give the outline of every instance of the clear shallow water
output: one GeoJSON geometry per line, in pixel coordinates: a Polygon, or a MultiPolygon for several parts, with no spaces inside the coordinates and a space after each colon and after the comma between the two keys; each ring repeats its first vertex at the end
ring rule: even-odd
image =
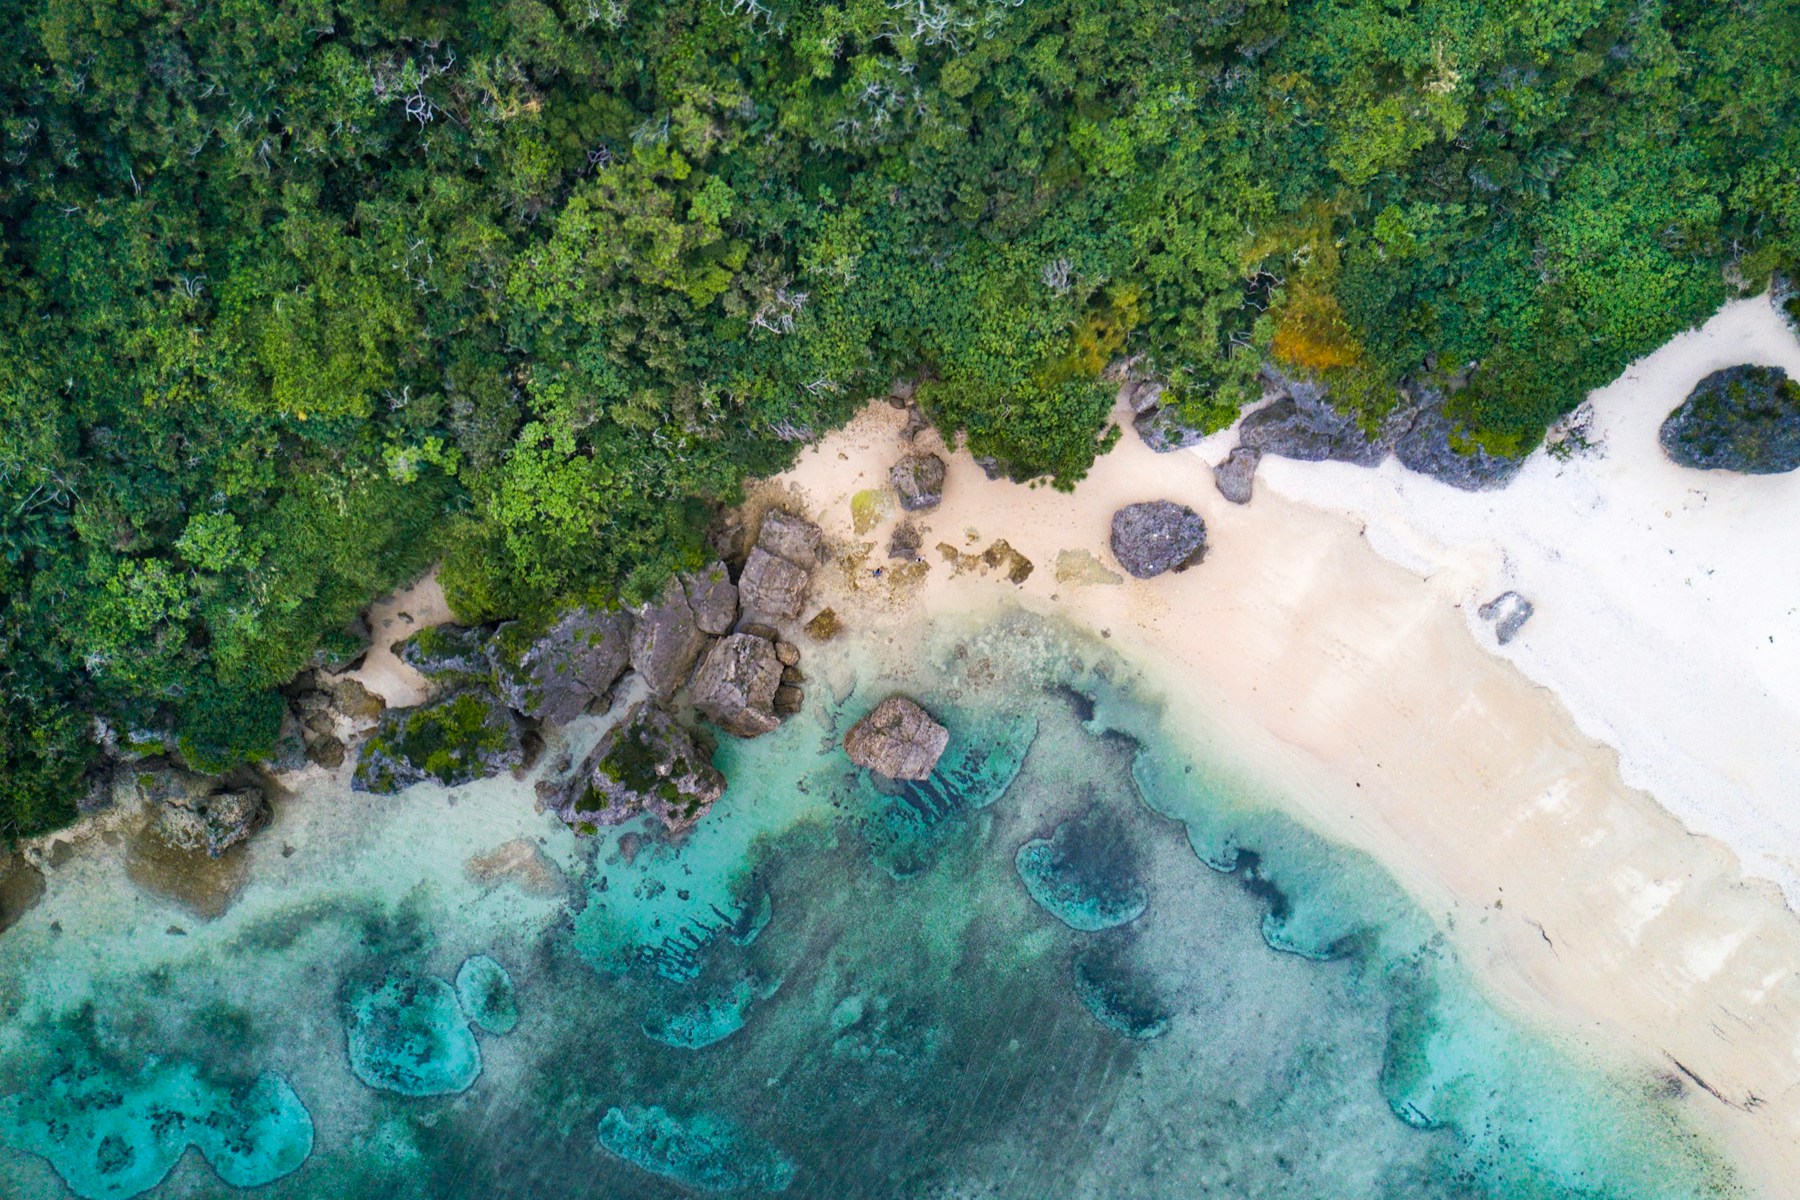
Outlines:
{"type": "Polygon", "coordinates": [[[768,738],[720,746],[728,795],[679,846],[628,827],[584,844],[532,809],[529,785],[509,780],[380,800],[327,791],[290,800],[256,849],[250,884],[223,916],[205,923],[136,890],[105,856],[59,871],[47,900],[0,944],[0,1196],[215,1196],[247,1183],[268,1197],[666,1197],[725,1194],[813,1197],[1240,1197],[1655,1200],[1735,1195],[1674,1116],[1664,1080],[1603,1078],[1500,1019],[1472,990],[1432,925],[1370,862],[1312,837],[1216,765],[1189,757],[1098,644],[1038,621],[1016,616],[959,635],[944,630],[911,666],[810,651],[813,708],[768,738]],[[952,727],[951,749],[931,781],[881,789],[841,756],[840,731],[894,689],[913,693],[952,727]],[[464,864],[522,837],[567,879],[559,890],[524,876],[483,878],[464,864]]]}

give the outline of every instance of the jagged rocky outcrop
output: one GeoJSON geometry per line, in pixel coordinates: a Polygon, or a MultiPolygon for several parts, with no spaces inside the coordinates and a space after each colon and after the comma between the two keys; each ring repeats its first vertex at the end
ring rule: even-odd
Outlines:
{"type": "Polygon", "coordinates": [[[1145,443],[1159,453],[1185,448],[1203,440],[1205,433],[1183,422],[1173,408],[1162,404],[1166,386],[1158,380],[1129,380],[1121,386],[1120,398],[1129,404],[1134,414],[1133,426],[1145,443]]]}
{"type": "Polygon", "coordinates": [[[427,779],[451,787],[525,765],[525,728],[518,715],[489,688],[474,685],[421,705],[387,710],[364,743],[351,784],[355,790],[385,794],[397,792],[427,779]]]}
{"type": "Polygon", "coordinates": [[[394,653],[400,660],[433,682],[457,682],[489,676],[493,668],[489,656],[489,642],[494,631],[492,626],[467,627],[447,623],[428,627],[394,645],[394,653]]]}
{"type": "Polygon", "coordinates": [[[170,764],[140,769],[135,777],[139,797],[151,814],[154,827],[162,839],[178,849],[207,854],[216,858],[263,827],[271,815],[264,791],[258,787],[228,788],[219,778],[195,773],[170,764]]]}
{"type": "Polygon", "coordinates": [[[725,791],[726,779],[710,762],[710,754],[668,710],[653,701],[634,706],[619,724],[607,733],[556,792],[551,803],[560,817],[581,832],[584,826],[616,825],[644,812],[652,813],[672,833],[694,824],[725,791]]]}
{"type": "Polygon", "coordinates": [[[1231,451],[1225,459],[1214,467],[1215,483],[1222,496],[1232,503],[1241,505],[1249,503],[1252,497],[1254,476],[1261,457],[1260,451],[1249,447],[1239,446],[1231,451]]]}
{"type": "Polygon", "coordinates": [[[574,605],[544,625],[510,622],[497,628],[488,644],[495,688],[508,707],[522,715],[554,725],[565,724],[592,706],[603,707],[610,702],[611,690],[629,663],[633,623],[629,614],[574,605]]]}
{"type": "Polygon", "coordinates": [[[1444,410],[1444,395],[1429,388],[1407,402],[1388,419],[1384,432],[1401,464],[1409,469],[1465,491],[1484,491],[1505,487],[1521,469],[1524,459],[1494,455],[1462,436],[1444,410]]]}
{"type": "MultiPolygon", "coordinates": [[[[1445,394],[1437,388],[1421,387],[1402,390],[1399,403],[1374,431],[1331,405],[1322,384],[1268,368],[1263,380],[1275,399],[1243,418],[1238,430],[1238,446],[1217,477],[1223,494],[1238,503],[1247,502],[1257,460],[1268,454],[1303,461],[1335,461],[1373,468],[1392,455],[1408,468],[1465,491],[1488,490],[1505,486],[1517,473],[1524,460],[1494,455],[1460,434],[1455,421],[1445,413],[1445,394]],[[1238,457],[1238,451],[1252,451],[1256,457],[1238,457]]],[[[1202,433],[1181,425],[1173,410],[1152,404],[1140,409],[1134,423],[1147,444],[1160,451],[1182,448],[1200,440],[1202,433]]],[[[1149,385],[1139,384],[1139,397],[1149,385]]]]}
{"type": "Polygon", "coordinates": [[[1377,465],[1390,453],[1390,444],[1380,437],[1371,438],[1356,420],[1330,407],[1323,387],[1311,381],[1270,374],[1270,382],[1284,393],[1271,403],[1245,417],[1239,428],[1239,444],[1263,455],[1275,455],[1303,461],[1339,461],[1370,467],[1377,465]]]}
{"type": "Polygon", "coordinates": [[[1750,474],[1784,473],[1800,467],[1800,386],[1780,368],[1741,364],[1706,376],[1660,427],[1659,441],[1668,457],[1679,465],[1696,469],[1733,471],[1750,474]]]}
{"type": "Polygon", "coordinates": [[[635,627],[630,642],[630,663],[654,695],[666,700],[685,684],[709,639],[700,626],[681,580],[672,577],[666,582],[655,600],[637,610],[635,627]]]}
{"type": "Polygon", "coordinates": [[[1127,572],[1139,579],[1153,578],[1167,572],[1183,570],[1203,558],[1206,545],[1206,531],[1203,519],[1189,507],[1164,500],[1133,504],[1116,511],[1112,523],[1110,546],[1114,557],[1127,572]]]}
{"type": "Polygon", "coordinates": [[[694,705],[707,719],[737,737],[754,737],[774,730],[781,723],[774,710],[775,693],[781,685],[782,666],[772,639],[743,631],[713,642],[696,667],[690,692],[694,705]]]}
{"type": "Polygon", "coordinates": [[[915,702],[903,696],[890,696],[848,730],[844,739],[845,752],[854,764],[895,780],[922,780],[930,776],[948,743],[948,731],[915,702]]]}
{"type": "Polygon", "coordinates": [[[929,510],[941,504],[947,467],[944,460],[936,453],[914,453],[902,457],[890,470],[890,484],[898,496],[902,508],[909,512],[929,510]]]}
{"type": "Polygon", "coordinates": [[[1517,592],[1509,590],[1480,606],[1477,611],[1481,619],[1493,623],[1498,643],[1504,645],[1513,640],[1534,612],[1533,604],[1517,592]]]}

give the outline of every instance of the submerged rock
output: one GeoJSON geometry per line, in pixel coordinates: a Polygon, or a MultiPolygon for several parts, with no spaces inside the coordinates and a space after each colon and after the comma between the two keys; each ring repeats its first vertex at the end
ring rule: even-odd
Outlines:
{"type": "Polygon", "coordinates": [[[1114,557],[1128,573],[1139,579],[1153,578],[1169,571],[1181,571],[1201,560],[1206,548],[1205,522],[1191,508],[1168,501],[1153,501],[1126,506],[1115,513],[1112,523],[1110,546],[1114,557]]]}
{"type": "Polygon", "coordinates": [[[1254,476],[1262,455],[1258,450],[1240,445],[1231,451],[1225,460],[1214,467],[1215,483],[1222,496],[1232,503],[1241,505],[1249,503],[1252,497],[1254,476]]]}
{"type": "Polygon", "coordinates": [[[909,521],[897,525],[891,534],[887,549],[887,555],[890,560],[918,561],[920,557],[919,552],[922,542],[922,536],[918,528],[909,521]]]}
{"type": "Polygon", "coordinates": [[[522,766],[526,758],[520,719],[490,691],[484,688],[468,688],[420,706],[388,710],[365,742],[352,781],[354,790],[388,794],[427,780],[451,787],[522,766]]]}
{"type": "Polygon", "coordinates": [[[810,591],[811,577],[808,570],[757,545],[750,553],[739,581],[740,596],[746,609],[786,619],[795,619],[799,617],[810,591]]]}
{"type": "Polygon", "coordinates": [[[726,780],[711,764],[709,754],[695,742],[693,735],[660,705],[648,702],[634,707],[625,718],[604,736],[553,798],[558,816],[579,830],[584,826],[617,825],[645,811],[652,814],[674,833],[697,821],[724,792],[726,780]]]}
{"type": "Polygon", "coordinates": [[[1756,474],[1782,473],[1800,468],[1800,387],[1779,367],[1741,365],[1709,374],[1662,424],[1658,439],[1669,459],[1685,467],[1756,474]]]}
{"type": "Polygon", "coordinates": [[[1135,1040],[1150,1040],[1167,1034],[1170,1026],[1170,1016],[1166,1007],[1147,984],[1116,949],[1108,948],[1099,952],[1091,950],[1075,955],[1071,963],[1074,991],[1083,1005],[1100,1023],[1120,1036],[1135,1040]]]}
{"type": "Polygon", "coordinates": [[[462,1092],[472,1085],[483,1069],[479,1046],[460,1007],[456,990],[438,977],[398,972],[372,986],[364,985],[352,989],[346,1005],[348,1048],[353,1073],[369,1087],[410,1096],[430,1096],[462,1092]]]}
{"type": "Polygon", "coordinates": [[[463,682],[489,676],[492,671],[488,643],[493,631],[492,627],[465,627],[453,624],[443,624],[426,628],[395,645],[394,652],[399,659],[429,679],[438,682],[463,682]]]}
{"type": "Polygon", "coordinates": [[[1497,640],[1501,645],[1509,644],[1535,612],[1533,604],[1515,591],[1507,591],[1479,607],[1478,614],[1482,619],[1494,623],[1497,640]]]}
{"type": "Polygon", "coordinates": [[[544,626],[512,621],[497,628],[488,646],[496,688],[507,706],[520,714],[553,725],[566,724],[591,707],[605,704],[631,656],[632,620],[629,614],[579,606],[568,608],[544,626]]]}
{"type": "Polygon", "coordinates": [[[475,955],[465,960],[457,974],[455,986],[459,1004],[463,1012],[478,1028],[488,1033],[503,1034],[510,1032],[517,1024],[518,1014],[515,987],[510,975],[497,961],[486,955],[475,955]]]}
{"type": "Polygon", "coordinates": [[[894,780],[923,780],[929,777],[948,744],[949,732],[915,702],[902,696],[889,696],[845,734],[844,749],[853,763],[894,780]]]}
{"type": "Polygon", "coordinates": [[[670,577],[654,601],[637,610],[637,618],[630,645],[630,663],[656,697],[667,700],[686,682],[699,656],[708,643],[708,636],[700,627],[681,581],[670,577]]]}
{"type": "Polygon", "coordinates": [[[899,498],[902,508],[909,512],[928,510],[941,504],[947,466],[940,456],[934,453],[904,455],[890,470],[890,483],[899,498]]]}
{"type": "Polygon", "coordinates": [[[1031,898],[1062,923],[1077,931],[1092,932],[1131,923],[1144,913],[1148,905],[1147,891],[1131,876],[1131,856],[1122,836],[1115,829],[1066,823],[1058,826],[1050,838],[1027,841],[1015,854],[1015,867],[1031,898]]]}
{"type": "Polygon", "coordinates": [[[41,873],[21,857],[0,851],[0,932],[3,932],[39,903],[45,891],[45,883],[41,873]]]}
{"type": "Polygon", "coordinates": [[[767,1192],[782,1192],[792,1184],[796,1165],[776,1147],[748,1132],[726,1117],[703,1113],[680,1120],[660,1106],[611,1107],[599,1123],[598,1138],[607,1151],[643,1170],[669,1179],[685,1187],[720,1193],[752,1189],[767,1192]]]}
{"type": "Polygon", "coordinates": [[[37,1091],[0,1098],[0,1138],[15,1149],[45,1158],[73,1194],[92,1200],[123,1200],[157,1188],[190,1147],[197,1149],[225,1184],[234,1188],[260,1188],[297,1170],[313,1152],[314,1128],[310,1114],[284,1076],[267,1070],[236,1092],[203,1076],[193,1065],[151,1058],[134,1075],[125,1075],[97,1062],[77,1061],[61,1070],[37,1091]]]}
{"type": "Polygon", "coordinates": [[[780,725],[773,706],[783,667],[771,640],[748,633],[737,633],[714,642],[696,667],[691,692],[694,705],[705,717],[735,736],[752,737],[772,731],[780,725]]]}
{"type": "Polygon", "coordinates": [[[171,766],[166,766],[137,773],[138,793],[152,813],[155,830],[169,844],[178,849],[205,853],[214,859],[264,826],[270,817],[265,792],[256,787],[226,790],[220,780],[171,766]]]}

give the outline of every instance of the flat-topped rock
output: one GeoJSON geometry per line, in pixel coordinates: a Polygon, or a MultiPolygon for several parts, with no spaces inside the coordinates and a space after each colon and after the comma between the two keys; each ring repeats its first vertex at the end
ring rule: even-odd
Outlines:
{"type": "Polygon", "coordinates": [[[823,561],[824,545],[822,532],[817,525],[782,509],[770,509],[763,516],[756,544],[768,553],[809,571],[823,561]]]}
{"type": "Polygon", "coordinates": [[[640,703],[603,737],[558,791],[553,804],[559,816],[579,831],[583,825],[616,825],[647,811],[675,833],[695,823],[725,791],[726,781],[688,729],[658,703],[640,703]]]}
{"type": "Polygon", "coordinates": [[[697,660],[708,644],[708,635],[700,627],[683,582],[671,576],[664,584],[656,599],[636,610],[629,655],[631,665],[654,695],[666,700],[686,683],[697,660]]]}
{"type": "Polygon", "coordinates": [[[902,696],[889,696],[848,731],[844,739],[845,752],[853,763],[894,780],[923,780],[931,774],[948,743],[948,731],[915,702],[902,696]]]}
{"type": "Polygon", "coordinates": [[[747,610],[787,619],[795,619],[800,616],[811,588],[811,577],[809,571],[787,559],[768,552],[760,544],[751,551],[739,580],[739,594],[743,607],[747,610]]]}
{"type": "Polygon", "coordinates": [[[740,737],[753,737],[775,730],[780,722],[774,711],[774,698],[780,683],[782,667],[771,640],[746,633],[736,633],[712,643],[695,670],[691,692],[694,706],[708,719],[727,732],[740,737]]]}
{"type": "Polygon", "coordinates": [[[1113,518],[1110,543],[1113,556],[1128,573],[1139,579],[1153,578],[1167,572],[1183,570],[1203,558],[1206,545],[1206,531],[1203,519],[1189,507],[1162,500],[1129,505],[1117,511],[1113,518]]]}
{"type": "Polygon", "coordinates": [[[1706,376],[1661,426],[1658,439],[1668,457],[1680,466],[1706,470],[1725,470],[1753,474],[1784,473],[1800,467],[1800,387],[1780,368],[1741,364],[1706,376]]]}
{"type": "Polygon", "coordinates": [[[628,613],[577,606],[567,609],[542,627],[513,621],[497,628],[489,644],[495,684],[501,698],[514,711],[554,726],[567,723],[591,706],[604,706],[628,663],[633,623],[628,613]]]}
{"type": "Polygon", "coordinates": [[[908,511],[921,511],[934,508],[941,503],[947,467],[943,459],[935,453],[917,453],[904,456],[890,469],[890,483],[899,498],[902,508],[908,511]]]}

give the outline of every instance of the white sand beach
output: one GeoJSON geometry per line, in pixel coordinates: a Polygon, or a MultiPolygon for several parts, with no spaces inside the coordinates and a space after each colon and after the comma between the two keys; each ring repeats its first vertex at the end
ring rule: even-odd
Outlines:
{"type": "Polygon", "coordinates": [[[1250,506],[1225,503],[1201,454],[1155,455],[1129,434],[1072,494],[987,480],[967,454],[951,454],[943,505],[916,518],[928,567],[894,570],[884,551],[898,511],[860,533],[852,525],[852,496],[885,486],[888,467],[905,449],[902,412],[878,403],[812,450],[780,481],[839,544],[843,576],[829,597],[852,621],[898,603],[949,615],[1006,598],[1098,628],[1158,682],[1177,720],[1273,782],[1321,832],[1372,852],[1436,916],[1499,1002],[1609,1059],[1684,1082],[1687,1108],[1771,1200],[1800,1175],[1800,924],[1770,879],[1799,859],[1795,818],[1742,832],[1782,804],[1781,774],[1797,747],[1755,743],[1779,733],[1796,685],[1772,658],[1751,670],[1752,639],[1800,631],[1794,623],[1745,629],[1799,567],[1770,567],[1800,492],[1798,480],[1722,480],[1673,468],[1636,480],[1649,455],[1629,449],[1711,368],[1792,351],[1791,334],[1737,305],[1712,325],[1640,365],[1598,400],[1609,456],[1563,467],[1535,461],[1514,487],[1528,516],[1514,518],[1511,490],[1468,500],[1473,538],[1390,514],[1369,497],[1429,485],[1383,472],[1277,463],[1250,506]],[[1128,502],[1162,498],[1187,502],[1207,519],[1212,547],[1203,564],[1153,581],[1102,582],[1085,557],[1057,557],[1084,551],[1117,576],[1107,545],[1111,513],[1128,502]],[[1640,565],[1648,550],[1535,496],[1560,478],[1582,483],[1596,512],[1678,533],[1674,560],[1713,567],[1718,581],[1663,609],[1656,596],[1688,585],[1640,565]],[[1510,585],[1538,601],[1538,615],[1503,657],[1465,610],[1510,585]],[[967,558],[955,572],[937,545],[976,555],[1000,537],[1036,565],[1022,585],[967,558]],[[1707,790],[1705,772],[1737,762],[1738,791],[1707,790]],[[1702,764],[1673,775],[1645,746],[1702,764]],[[1695,641],[1714,622],[1726,652],[1695,641]],[[1681,507],[1693,489],[1708,494],[1705,509],[1681,507]]]}

